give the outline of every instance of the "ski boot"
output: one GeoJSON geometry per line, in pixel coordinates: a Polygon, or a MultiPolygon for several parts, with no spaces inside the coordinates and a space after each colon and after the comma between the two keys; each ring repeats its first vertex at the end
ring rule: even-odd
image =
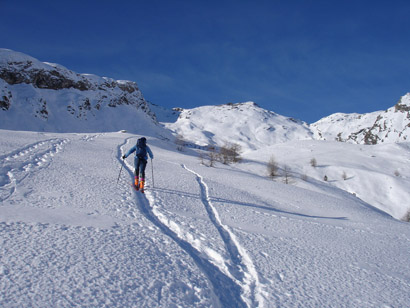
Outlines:
{"type": "Polygon", "coordinates": [[[141,193],[144,193],[144,186],[145,182],[144,178],[141,178],[140,185],[139,190],[140,188],[141,193]]]}
{"type": "Polygon", "coordinates": [[[138,190],[139,190],[139,179],[136,175],[135,177],[134,184],[135,189],[138,190]]]}

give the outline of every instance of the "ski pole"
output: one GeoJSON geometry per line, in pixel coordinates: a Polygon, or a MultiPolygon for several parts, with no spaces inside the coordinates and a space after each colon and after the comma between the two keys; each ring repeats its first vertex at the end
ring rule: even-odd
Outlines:
{"type": "Polygon", "coordinates": [[[117,185],[121,174],[124,163],[124,158],[123,160],[123,164],[122,162],[119,174],[117,181],[117,185]]]}
{"type": "Polygon", "coordinates": [[[151,159],[151,164],[152,174],[152,178],[153,188],[155,188],[154,181],[154,177],[153,166],[152,157],[151,159]]]}

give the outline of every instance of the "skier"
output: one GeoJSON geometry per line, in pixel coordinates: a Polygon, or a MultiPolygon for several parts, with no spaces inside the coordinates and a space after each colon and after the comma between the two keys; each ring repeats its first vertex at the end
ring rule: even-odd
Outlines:
{"type": "Polygon", "coordinates": [[[152,152],[150,148],[146,144],[146,138],[142,136],[137,142],[126,154],[121,157],[124,159],[134,152],[135,152],[134,163],[135,169],[134,173],[135,177],[134,185],[136,190],[140,190],[144,194],[145,174],[145,170],[147,162],[148,157],[148,153],[151,159],[155,158],[154,157],[152,152]]]}

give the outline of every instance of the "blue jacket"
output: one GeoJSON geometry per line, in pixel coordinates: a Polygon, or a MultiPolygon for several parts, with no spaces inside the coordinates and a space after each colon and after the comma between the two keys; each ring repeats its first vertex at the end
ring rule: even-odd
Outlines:
{"type": "MultiPolygon", "coordinates": [[[[127,157],[134,152],[136,153],[137,147],[137,145],[134,145],[125,155],[125,157],[127,157]]],[[[154,157],[154,156],[151,150],[147,144],[146,146],[147,154],[149,154],[150,158],[153,159],[154,157]]],[[[148,159],[148,155],[147,155],[143,158],[146,160],[148,159]]]]}

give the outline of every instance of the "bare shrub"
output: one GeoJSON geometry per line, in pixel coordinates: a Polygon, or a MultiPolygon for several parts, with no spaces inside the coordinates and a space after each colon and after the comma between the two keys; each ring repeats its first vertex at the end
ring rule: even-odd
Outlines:
{"type": "Polygon", "coordinates": [[[177,147],[177,150],[183,152],[185,148],[186,144],[186,142],[181,135],[177,135],[175,139],[175,143],[177,147]]]}
{"type": "Polygon", "coordinates": [[[278,173],[279,168],[278,164],[275,159],[273,155],[272,155],[267,165],[268,172],[268,176],[272,178],[272,179],[279,174],[278,173]]]}
{"type": "Polygon", "coordinates": [[[343,180],[346,180],[347,179],[347,175],[345,171],[344,170],[342,176],[343,180]]]}
{"type": "Polygon", "coordinates": [[[291,174],[291,170],[289,166],[285,165],[283,169],[284,182],[285,184],[289,184],[290,182],[291,174]]]}
{"type": "Polygon", "coordinates": [[[311,166],[315,168],[317,167],[317,160],[314,158],[313,157],[310,161],[311,166]]]}
{"type": "Polygon", "coordinates": [[[216,151],[216,147],[211,145],[207,147],[207,151],[205,155],[205,158],[208,160],[209,164],[208,166],[210,167],[214,167],[215,163],[218,159],[218,153],[216,151]]]}
{"type": "Polygon", "coordinates": [[[235,162],[236,163],[241,161],[243,159],[240,156],[240,154],[241,150],[242,150],[240,145],[238,144],[232,144],[231,149],[233,158],[233,162],[235,162]]]}
{"type": "Polygon", "coordinates": [[[405,214],[401,220],[406,222],[410,222],[410,209],[409,209],[406,214],[405,214]]]}
{"type": "Polygon", "coordinates": [[[206,156],[202,153],[199,153],[200,164],[201,163],[203,165],[205,165],[204,156],[206,156]]]}
{"type": "Polygon", "coordinates": [[[222,147],[220,149],[220,158],[222,163],[225,164],[235,163],[240,161],[241,160],[240,155],[240,151],[241,147],[237,144],[232,143],[227,143],[222,147]]]}

